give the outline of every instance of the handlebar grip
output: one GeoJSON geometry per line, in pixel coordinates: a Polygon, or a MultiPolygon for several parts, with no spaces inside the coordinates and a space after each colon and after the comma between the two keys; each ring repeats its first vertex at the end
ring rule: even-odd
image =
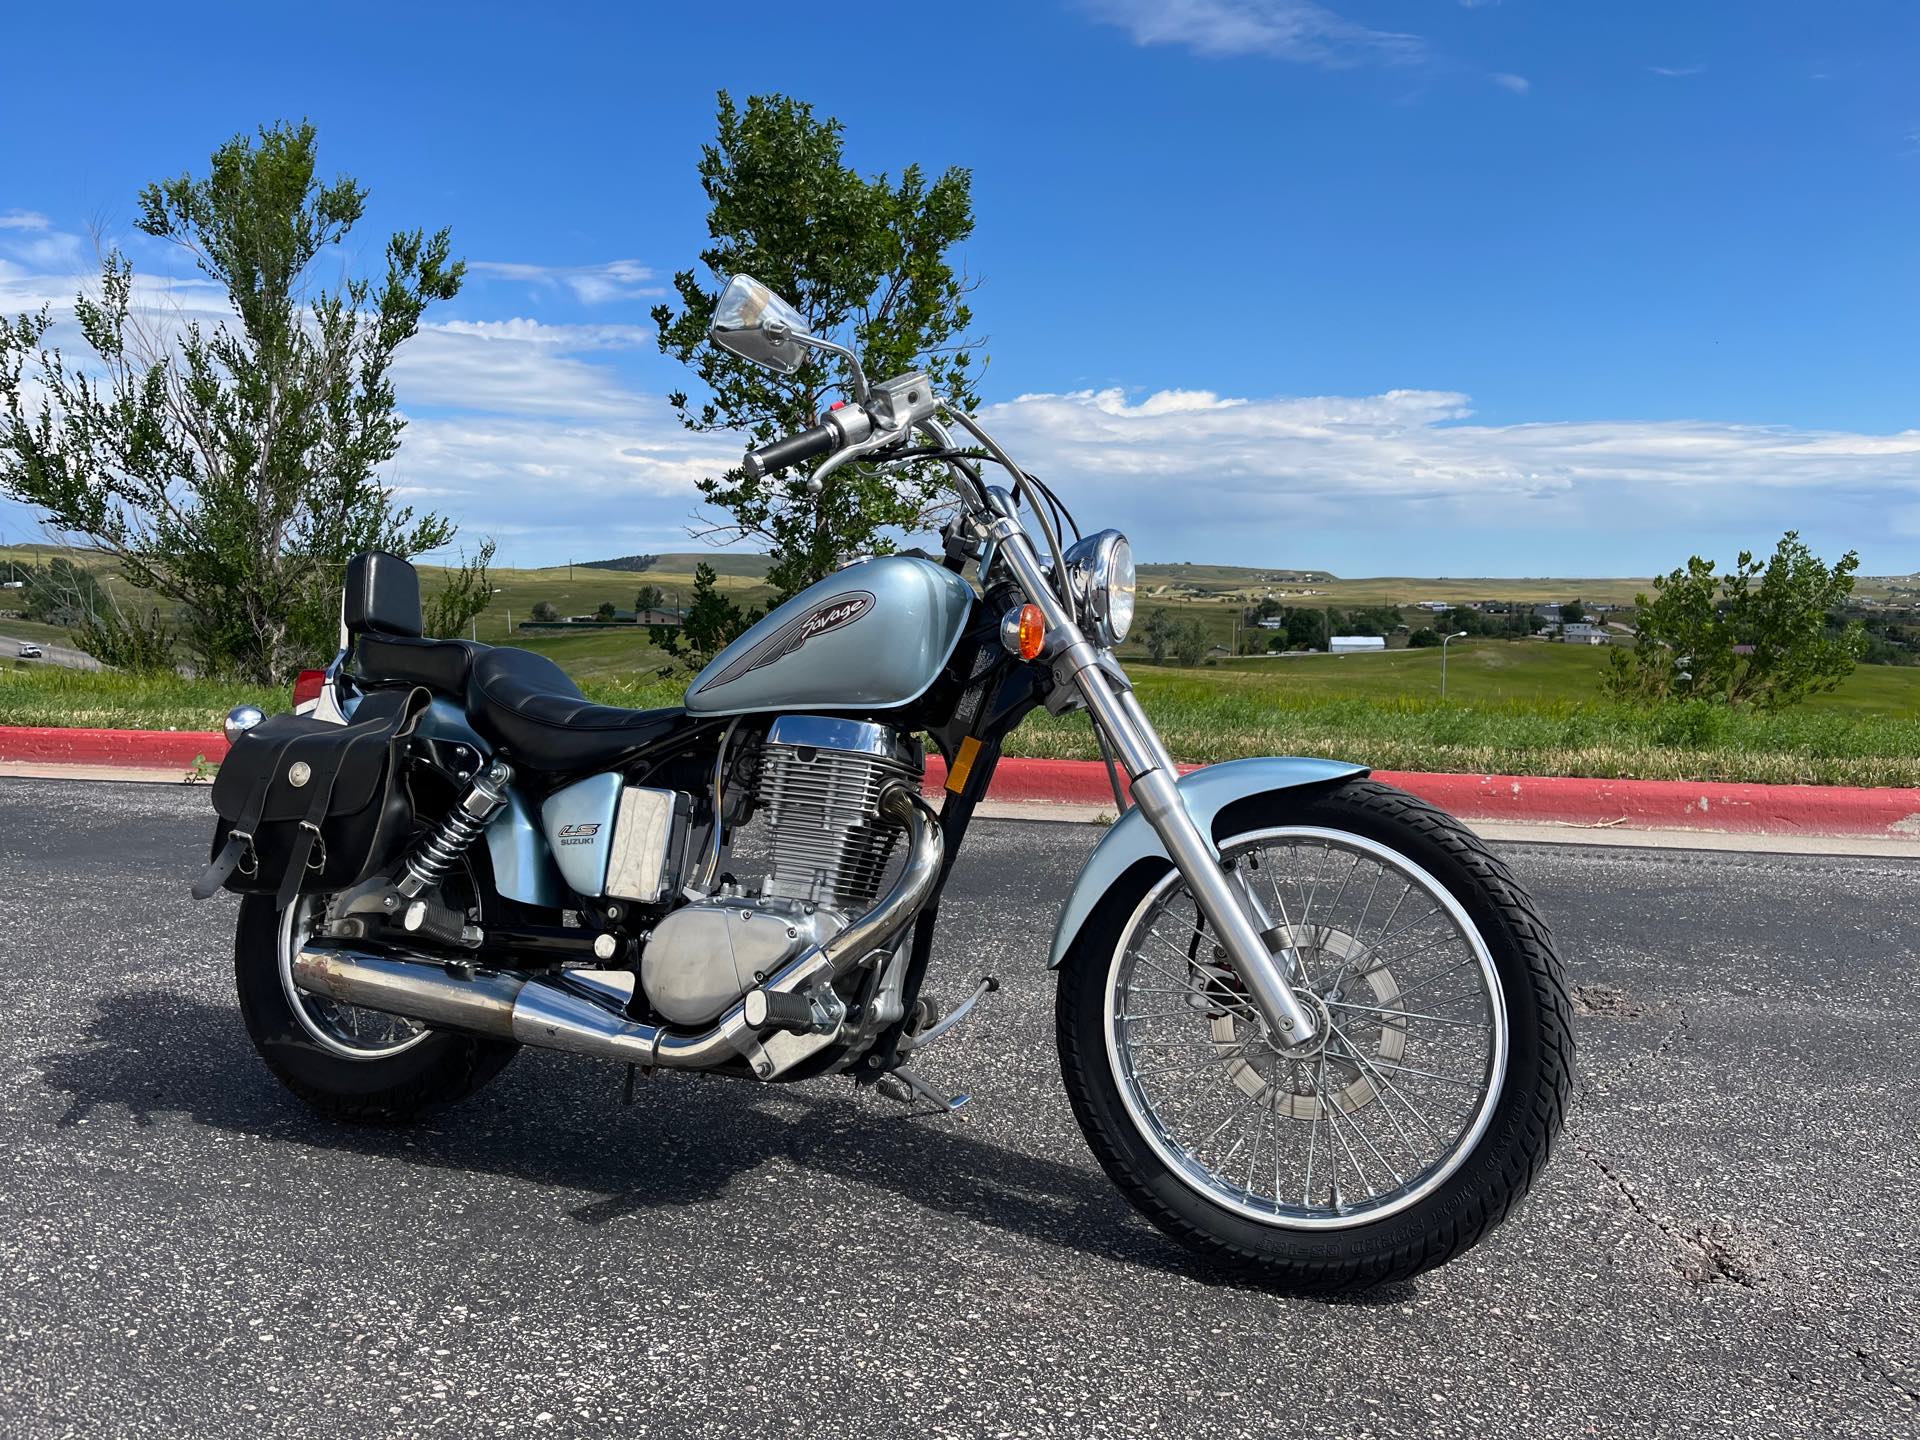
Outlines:
{"type": "Polygon", "coordinates": [[[744,466],[749,476],[758,479],[833,450],[839,442],[839,433],[832,425],[822,424],[749,452],[745,455],[744,466]]]}

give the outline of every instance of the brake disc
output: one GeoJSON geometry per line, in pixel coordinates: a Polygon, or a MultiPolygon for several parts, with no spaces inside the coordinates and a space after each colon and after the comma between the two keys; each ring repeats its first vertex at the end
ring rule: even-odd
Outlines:
{"type": "Polygon", "coordinates": [[[1346,1011],[1337,1034],[1325,999],[1348,1000],[1364,994],[1366,1004],[1382,1013],[1393,1010],[1401,990],[1387,967],[1369,967],[1365,947],[1347,933],[1319,925],[1308,929],[1281,926],[1273,937],[1276,950],[1292,949],[1304,966],[1307,981],[1294,989],[1316,1019],[1314,1038],[1298,1046],[1276,1046],[1264,1037],[1264,1028],[1241,1007],[1214,1011],[1209,1036],[1231,1082],[1257,1104],[1282,1116],[1309,1122],[1327,1116],[1332,1109],[1349,1115],[1374,1102],[1380,1094],[1366,1066],[1377,1061],[1395,1064],[1404,1056],[1407,1038],[1405,1022],[1388,1015],[1346,1011]]]}

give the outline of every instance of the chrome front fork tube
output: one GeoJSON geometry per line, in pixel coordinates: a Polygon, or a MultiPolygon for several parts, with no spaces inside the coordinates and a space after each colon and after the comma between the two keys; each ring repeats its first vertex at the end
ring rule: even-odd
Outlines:
{"type": "Polygon", "coordinates": [[[1286,967],[1291,957],[1275,957],[1262,934],[1272,926],[1255,896],[1238,875],[1227,871],[1210,836],[1204,833],[1189,814],[1177,785],[1177,772],[1130,691],[1115,693],[1105,672],[1095,662],[1077,672],[1080,687],[1094,716],[1128,766],[1134,801],[1188,884],[1195,901],[1274,1039],[1288,1046],[1312,1039],[1317,1028],[1310,1012],[1295,995],[1286,967]]]}
{"type": "Polygon", "coordinates": [[[1318,1032],[1311,1013],[1295,994],[1287,972],[1292,956],[1277,959],[1262,936],[1272,925],[1250,890],[1226,870],[1213,840],[1192,820],[1176,783],[1178,771],[1135,697],[1127,687],[1116,688],[1102,664],[1100,653],[1085,637],[1048,582],[1028,536],[1008,514],[986,526],[1027,597],[1044,613],[1050,636],[1072,637],[1055,663],[1070,671],[1095,721],[1112,744],[1131,781],[1134,800],[1188,885],[1197,905],[1273,1038],[1286,1046],[1306,1042],[1318,1032]]]}

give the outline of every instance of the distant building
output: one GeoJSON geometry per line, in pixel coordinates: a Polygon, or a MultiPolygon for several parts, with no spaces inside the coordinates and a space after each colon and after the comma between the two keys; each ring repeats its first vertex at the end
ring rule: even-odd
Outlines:
{"type": "Polygon", "coordinates": [[[1436,600],[1417,601],[1416,608],[1432,613],[1441,613],[1454,608],[1451,602],[1436,600]]]}
{"type": "Polygon", "coordinates": [[[1285,621],[1278,618],[1269,618],[1257,621],[1257,628],[1264,630],[1281,630],[1285,628],[1285,621]]]}
{"type": "Polygon", "coordinates": [[[1569,644],[1603,645],[1609,642],[1609,633],[1604,626],[1589,623],[1569,622],[1562,627],[1562,637],[1569,644]]]}
{"type": "Polygon", "coordinates": [[[1387,648],[1386,640],[1382,637],[1360,636],[1332,636],[1329,643],[1329,651],[1334,654],[1361,653],[1383,651],[1387,648]]]}

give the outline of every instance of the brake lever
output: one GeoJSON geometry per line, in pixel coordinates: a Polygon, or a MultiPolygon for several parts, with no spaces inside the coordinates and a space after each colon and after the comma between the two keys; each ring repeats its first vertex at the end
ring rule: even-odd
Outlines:
{"type": "Polygon", "coordinates": [[[844,465],[907,438],[907,430],[877,430],[865,439],[837,450],[809,476],[805,486],[809,494],[816,496],[823,490],[825,479],[834,471],[844,465]]]}

